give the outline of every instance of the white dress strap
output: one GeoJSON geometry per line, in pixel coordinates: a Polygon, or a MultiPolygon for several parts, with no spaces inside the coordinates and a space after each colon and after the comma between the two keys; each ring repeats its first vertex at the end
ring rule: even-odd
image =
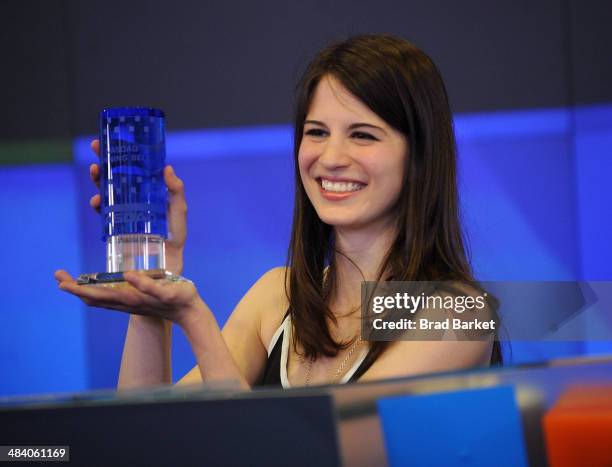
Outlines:
{"type": "Polygon", "coordinates": [[[288,314],[279,327],[275,332],[273,335],[267,350],[267,354],[269,358],[271,354],[271,353],[277,342],[281,333],[282,333],[286,322],[288,318],[289,320],[289,316],[288,314]]]}

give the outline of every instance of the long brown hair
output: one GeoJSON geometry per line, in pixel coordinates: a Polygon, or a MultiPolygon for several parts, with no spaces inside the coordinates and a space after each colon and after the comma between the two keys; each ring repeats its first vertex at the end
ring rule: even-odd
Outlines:
{"type": "MultiPolygon", "coordinates": [[[[456,148],[451,114],[446,90],[438,69],[429,57],[414,45],[400,38],[387,35],[361,35],[329,46],[320,52],[308,66],[296,89],[294,149],[295,167],[295,187],[294,216],[288,258],[287,292],[294,329],[294,344],[298,342],[306,358],[315,358],[320,355],[333,356],[351,343],[336,342],[330,332],[327,320],[336,321],[328,303],[336,282],[336,271],[333,227],[321,221],[305,191],[299,172],[298,155],[303,133],[303,126],[315,88],[325,75],[331,75],[386,122],[406,137],[409,149],[405,165],[402,188],[396,207],[397,235],[381,265],[377,280],[413,281],[418,280],[446,280],[473,281],[472,271],[466,255],[459,217],[456,171],[456,148]]],[[[369,362],[375,360],[386,348],[386,342],[373,342],[368,357],[369,362]]],[[[492,362],[501,362],[499,342],[495,341],[492,362]]]]}

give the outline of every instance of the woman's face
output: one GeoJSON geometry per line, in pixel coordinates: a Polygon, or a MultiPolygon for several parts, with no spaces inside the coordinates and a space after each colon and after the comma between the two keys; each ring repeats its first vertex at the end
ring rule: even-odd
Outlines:
{"type": "Polygon", "coordinates": [[[314,92],[309,110],[305,120],[298,158],[300,176],[308,196],[321,220],[334,227],[351,228],[360,228],[387,221],[400,192],[408,146],[405,136],[388,125],[362,102],[348,91],[332,76],[326,75],[320,81],[314,92]]]}

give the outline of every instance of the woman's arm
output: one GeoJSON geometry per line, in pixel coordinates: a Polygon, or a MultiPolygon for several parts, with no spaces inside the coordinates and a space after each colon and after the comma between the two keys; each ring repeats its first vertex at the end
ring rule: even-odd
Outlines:
{"type": "Polygon", "coordinates": [[[212,315],[202,315],[202,323],[191,326],[185,331],[192,345],[197,365],[176,384],[190,384],[208,380],[224,379],[230,358],[235,369],[241,377],[241,382],[244,387],[255,384],[264,370],[267,358],[266,346],[272,333],[280,323],[288,305],[284,290],[284,268],[279,267],[268,271],[250,288],[229,317],[221,333],[217,332],[219,327],[211,322],[212,315]],[[220,346],[220,336],[228,352],[219,352],[213,347],[215,342],[220,346]],[[205,335],[213,329],[217,330],[211,335],[205,335]]]}
{"type": "MultiPolygon", "coordinates": [[[[200,297],[193,284],[186,282],[169,283],[156,281],[145,275],[133,272],[123,273],[129,285],[117,288],[103,288],[80,286],[64,271],[57,271],[56,276],[61,289],[78,296],[88,305],[115,309],[137,315],[131,318],[122,361],[119,382],[119,388],[137,387],[170,382],[170,321],[177,323],[186,334],[196,358],[200,381],[237,380],[245,389],[255,382],[263,370],[267,355],[261,335],[262,314],[275,319],[276,314],[281,317],[284,293],[283,268],[276,268],[263,275],[244,297],[229,318],[222,334],[212,312],[200,297]]],[[[199,381],[192,372],[183,382],[199,381]]]]}
{"type": "Polygon", "coordinates": [[[376,361],[360,379],[360,381],[368,381],[386,378],[394,378],[439,372],[450,371],[477,367],[488,366],[490,361],[493,339],[492,334],[488,339],[481,341],[404,341],[394,342],[376,361]]]}
{"type": "MultiPolygon", "coordinates": [[[[367,380],[408,376],[486,366],[490,364],[494,333],[486,331],[458,331],[452,330],[440,331],[416,330],[411,332],[411,340],[393,342],[380,356],[360,380],[367,380]]],[[[484,308],[469,314],[445,308],[435,307],[422,310],[420,316],[439,323],[456,318],[463,320],[471,319],[476,316],[482,320],[491,319],[494,315],[489,304],[484,308]]],[[[443,283],[445,288],[436,293],[444,299],[451,297],[476,297],[481,292],[470,285],[457,282],[443,283]]]]}
{"type": "Polygon", "coordinates": [[[132,315],[130,317],[122,357],[118,383],[118,389],[127,389],[152,385],[167,384],[171,383],[171,342],[172,322],[154,317],[132,315]]]}
{"type": "MultiPolygon", "coordinates": [[[[190,384],[205,381],[222,381],[233,380],[238,381],[243,388],[248,388],[258,380],[265,367],[267,356],[266,348],[267,339],[262,336],[262,322],[265,317],[273,326],[267,325],[267,329],[275,329],[280,322],[288,304],[284,291],[285,268],[274,268],[263,275],[247,292],[232,312],[221,332],[213,313],[199,296],[195,303],[195,311],[186,314],[178,323],[185,333],[191,345],[197,365],[176,384],[190,384]]],[[[141,351],[135,351],[135,362],[125,362],[139,369],[139,380],[145,381],[148,373],[154,373],[156,368],[169,369],[170,349],[169,331],[165,335],[161,329],[142,328],[139,343],[143,344],[141,351]],[[163,352],[150,354],[150,346],[163,348],[163,352]],[[147,342],[147,334],[152,334],[153,339],[147,342]]],[[[167,378],[159,382],[170,382],[169,370],[167,378]]],[[[153,327],[155,323],[147,322],[146,325],[153,327]]],[[[140,317],[133,315],[137,322],[140,317]]]]}

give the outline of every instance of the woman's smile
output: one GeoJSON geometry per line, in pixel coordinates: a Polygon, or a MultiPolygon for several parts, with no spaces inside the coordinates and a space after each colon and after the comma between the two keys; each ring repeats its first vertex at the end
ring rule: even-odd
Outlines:
{"type": "Polygon", "coordinates": [[[389,125],[346,89],[333,76],[324,76],[316,87],[304,126],[298,157],[301,179],[309,198],[322,221],[336,227],[358,227],[387,219],[398,198],[402,186],[405,161],[408,151],[405,137],[389,125]]]}
{"type": "Polygon", "coordinates": [[[340,201],[355,196],[361,191],[366,188],[367,184],[355,181],[334,177],[320,177],[318,180],[320,184],[320,193],[326,200],[333,201],[340,201]]]}

